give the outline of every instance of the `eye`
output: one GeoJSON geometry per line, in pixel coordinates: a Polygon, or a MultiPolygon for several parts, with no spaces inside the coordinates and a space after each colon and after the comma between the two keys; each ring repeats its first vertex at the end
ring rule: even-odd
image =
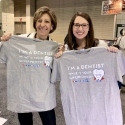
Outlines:
{"type": "Polygon", "coordinates": [[[76,27],[79,27],[81,25],[77,23],[74,23],[75,28],[76,27]]]}
{"type": "Polygon", "coordinates": [[[46,20],[45,19],[45,23],[50,23],[50,21],[46,20]]]}
{"type": "Polygon", "coordinates": [[[90,25],[88,24],[83,24],[83,27],[88,27],[90,25]]]}
{"type": "Polygon", "coordinates": [[[83,24],[80,26],[84,27],[87,27],[87,24],[83,24]]]}
{"type": "Polygon", "coordinates": [[[82,24],[82,26],[86,26],[86,24],[82,24]]]}
{"type": "Polygon", "coordinates": [[[80,25],[83,29],[88,28],[89,24],[86,24],[82,23],[84,24],[74,23],[74,27],[77,29],[80,28],[80,25]]]}
{"type": "Polygon", "coordinates": [[[39,19],[36,21],[40,23],[43,21],[39,19]]]}

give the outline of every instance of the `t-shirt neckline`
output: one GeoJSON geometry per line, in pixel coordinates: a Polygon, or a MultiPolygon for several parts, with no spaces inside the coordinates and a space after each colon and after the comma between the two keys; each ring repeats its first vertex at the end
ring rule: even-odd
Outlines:
{"type": "Polygon", "coordinates": [[[85,49],[75,50],[73,51],[74,55],[78,57],[82,57],[88,55],[88,56],[92,53],[93,49],[91,48],[87,48],[89,49],[85,49]]]}

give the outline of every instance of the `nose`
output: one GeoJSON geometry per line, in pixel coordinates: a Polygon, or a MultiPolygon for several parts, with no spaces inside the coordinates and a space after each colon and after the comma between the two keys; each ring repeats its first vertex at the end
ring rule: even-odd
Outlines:
{"type": "Polygon", "coordinates": [[[45,23],[43,22],[40,23],[41,26],[45,26],[45,23]]]}
{"type": "Polygon", "coordinates": [[[83,28],[80,24],[79,29],[79,30],[83,30],[83,28]]]}

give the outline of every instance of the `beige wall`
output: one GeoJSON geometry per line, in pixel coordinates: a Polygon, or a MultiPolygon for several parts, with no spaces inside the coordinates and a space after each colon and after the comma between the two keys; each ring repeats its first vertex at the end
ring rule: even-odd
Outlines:
{"type": "Polygon", "coordinates": [[[117,17],[117,22],[115,23],[120,24],[125,24],[125,11],[124,13],[118,14],[117,17]]]}

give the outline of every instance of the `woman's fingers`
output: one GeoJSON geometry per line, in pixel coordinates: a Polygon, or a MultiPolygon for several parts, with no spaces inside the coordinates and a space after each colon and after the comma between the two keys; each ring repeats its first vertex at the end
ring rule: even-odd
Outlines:
{"type": "Polygon", "coordinates": [[[1,41],[6,41],[10,39],[11,35],[11,33],[9,34],[5,34],[1,37],[1,41]]]}
{"type": "Polygon", "coordinates": [[[114,53],[118,52],[118,48],[117,48],[113,46],[110,46],[107,48],[109,52],[113,52],[114,53]]]}

